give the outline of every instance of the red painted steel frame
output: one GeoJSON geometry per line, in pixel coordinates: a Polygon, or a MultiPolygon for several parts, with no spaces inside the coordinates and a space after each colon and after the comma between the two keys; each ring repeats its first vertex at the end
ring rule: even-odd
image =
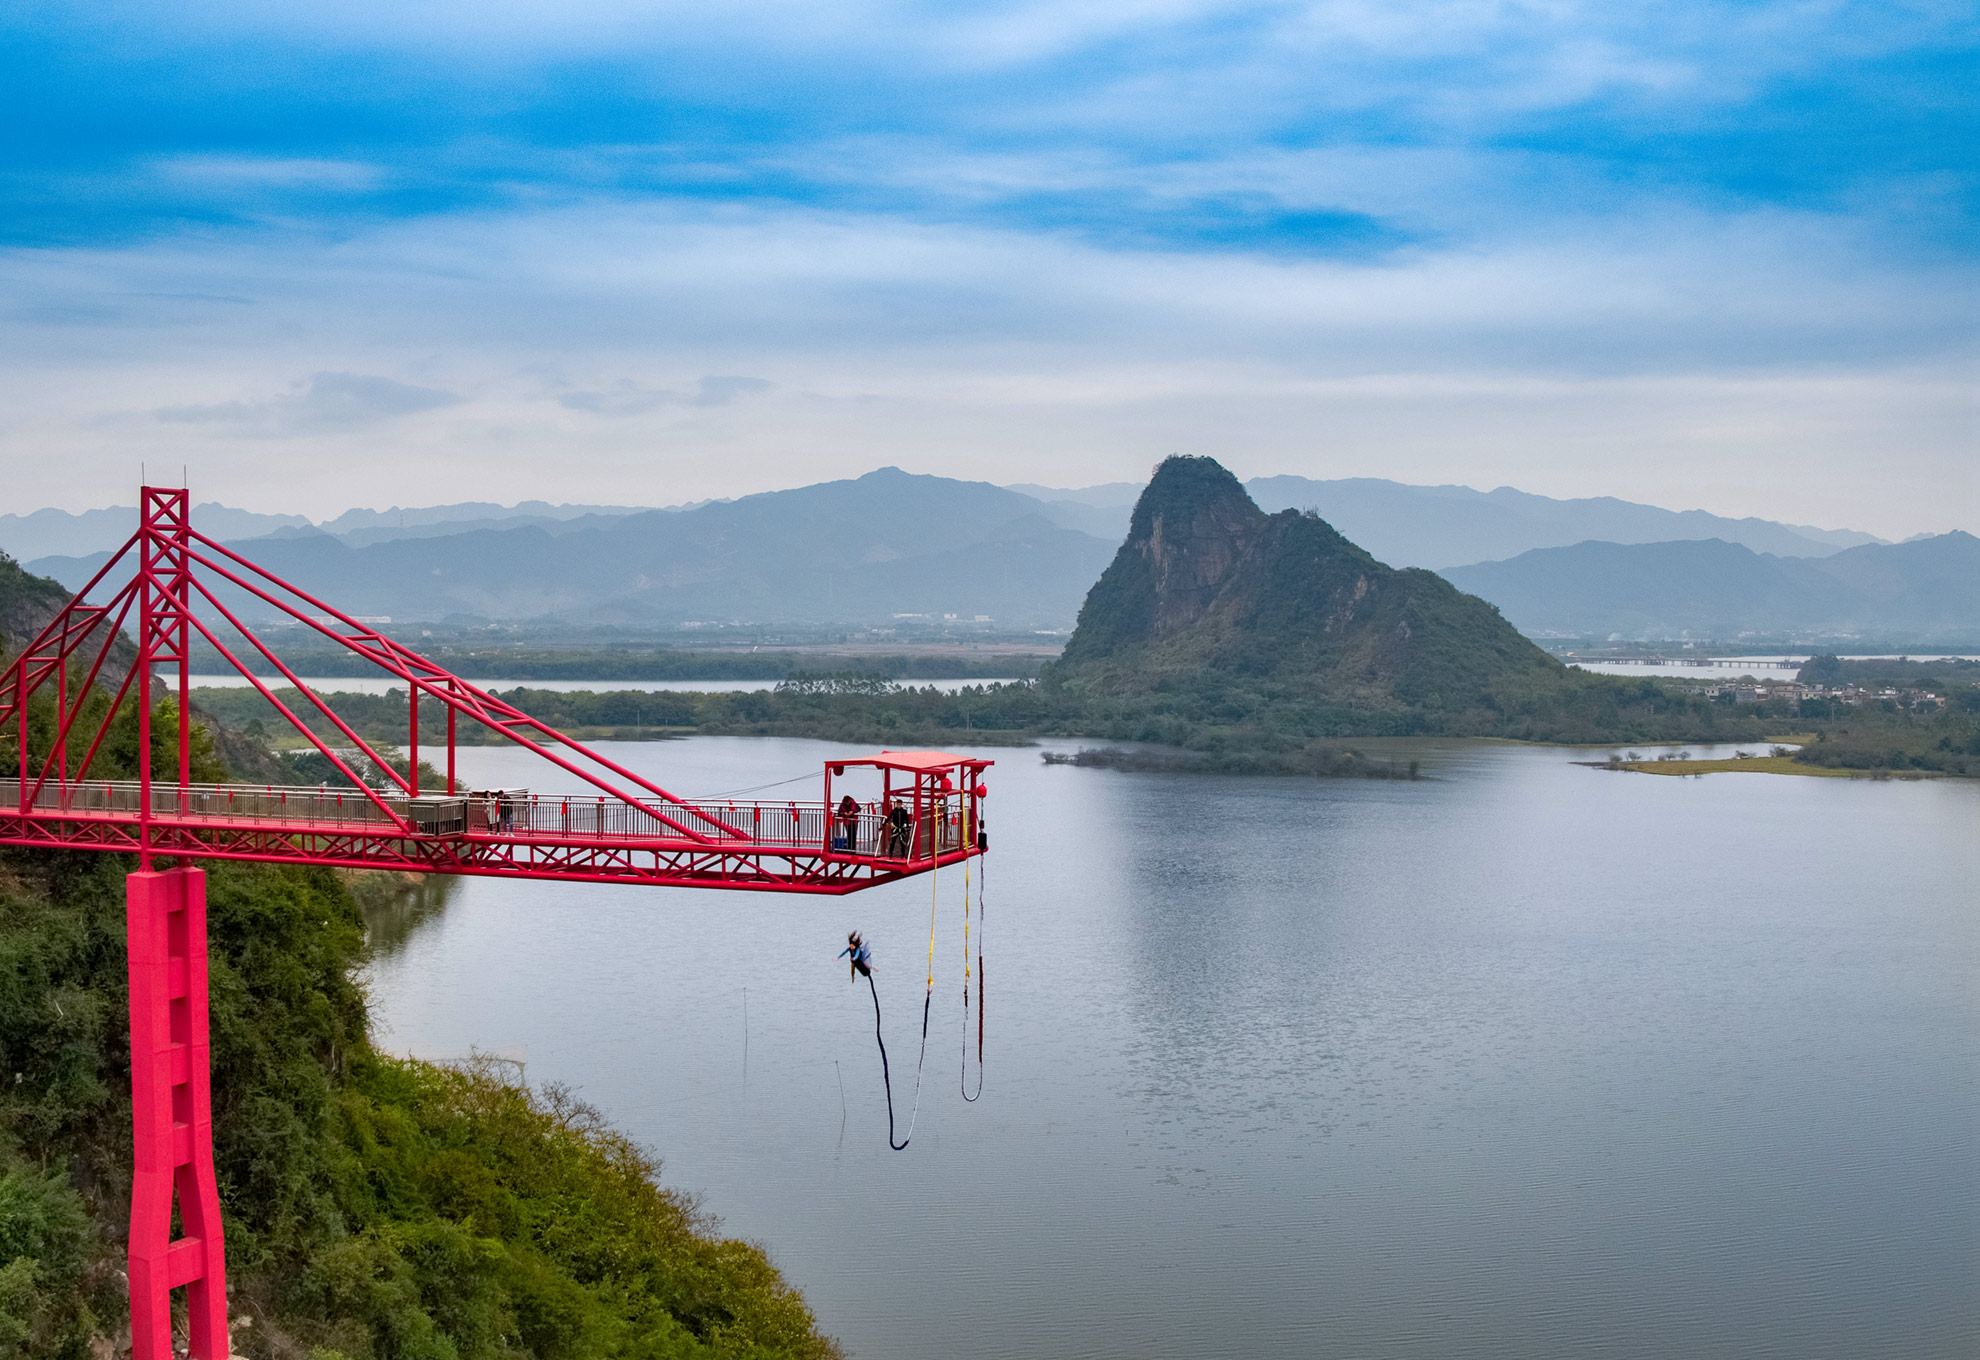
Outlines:
{"type": "Polygon", "coordinates": [[[171,1290],[187,1289],[191,1358],[221,1360],[229,1354],[222,1227],[212,1163],[204,875],[192,858],[839,895],[927,871],[984,853],[980,778],[990,762],[933,752],[886,753],[827,765],[821,805],[767,805],[789,834],[764,834],[764,806],[698,805],[666,791],[267,572],[191,528],[184,489],[142,488],[139,530],[0,676],[0,733],[12,728],[18,751],[18,796],[0,808],[0,844],[136,853],[140,867],[127,880],[135,1166],[129,1251],[133,1360],[171,1360],[171,1290]],[[227,798],[191,781],[190,641],[197,631],[351,783],[350,814],[317,815],[331,791],[226,786],[227,798]],[[409,774],[402,777],[254,634],[194,571],[196,567],[365,657],[407,685],[409,774]],[[456,717],[465,716],[596,788],[587,798],[454,798],[456,717]],[[395,787],[374,789],[230,650],[194,610],[201,598],[395,787]],[[446,706],[447,822],[420,822],[417,800],[420,694],[446,706]],[[140,758],[135,789],[86,777],[133,687],[140,758]],[[135,607],[137,652],[74,769],[70,746],[135,607]],[[176,784],[158,789],[152,767],[154,692],[162,668],[176,700],[176,784]],[[850,765],[881,770],[884,797],[848,826],[831,803],[831,779],[850,765]],[[55,725],[46,758],[31,760],[30,697],[52,686],[55,725]],[[911,801],[911,833],[883,836],[878,819],[896,792],[911,801]],[[135,577],[101,605],[84,601],[135,550],[135,577]],[[247,815],[235,815],[232,790],[263,800],[247,815]],[[470,828],[476,808],[488,808],[486,829],[470,828]],[[183,1235],[170,1239],[175,1202],[183,1235]]]}
{"type": "Polygon", "coordinates": [[[128,876],[128,932],[134,1144],[134,1165],[128,1258],[133,1356],[167,1360],[171,1355],[172,1289],[187,1288],[191,1356],[211,1360],[229,1355],[223,1238],[212,1154],[204,872],[188,866],[159,872],[141,871],[128,876]],[[170,1240],[175,1195],[184,1235],[170,1240]]]}

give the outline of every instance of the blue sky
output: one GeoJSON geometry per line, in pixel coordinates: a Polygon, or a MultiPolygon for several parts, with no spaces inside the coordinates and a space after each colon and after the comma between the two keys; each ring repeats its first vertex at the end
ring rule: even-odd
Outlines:
{"type": "Polygon", "coordinates": [[[1170,450],[1214,453],[1243,474],[1366,475],[1632,498],[1903,534],[1976,522],[1975,356],[1980,297],[1980,20],[1970,4],[1199,3],[965,4],[46,4],[26,0],[0,15],[0,397],[0,452],[18,508],[125,500],[139,461],[189,466],[200,494],[256,508],[330,514],[351,505],[475,498],[669,502],[854,474],[883,463],[962,476],[1068,485],[1137,477],[1170,450]]]}

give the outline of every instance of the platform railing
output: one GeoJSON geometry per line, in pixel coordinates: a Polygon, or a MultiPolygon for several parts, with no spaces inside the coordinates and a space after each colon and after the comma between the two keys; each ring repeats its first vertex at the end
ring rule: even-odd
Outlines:
{"type": "Polygon", "coordinates": [[[926,806],[920,819],[910,818],[905,826],[899,826],[889,821],[883,809],[875,804],[863,804],[850,835],[843,834],[844,823],[834,819],[834,848],[842,852],[884,858],[924,859],[929,856],[931,846],[939,846],[939,853],[947,854],[962,848],[964,843],[963,813],[953,799],[943,812],[926,806]]]}
{"type": "MultiPolygon", "coordinates": [[[[959,811],[952,805],[944,817],[927,812],[902,835],[895,834],[878,804],[863,804],[849,823],[817,802],[705,800],[690,806],[667,805],[663,811],[681,826],[717,843],[748,843],[797,848],[824,848],[829,823],[832,851],[867,856],[926,858],[939,821],[941,854],[961,848],[963,835],[959,811]]],[[[621,838],[679,835],[642,808],[598,796],[500,793],[467,799],[467,830],[494,835],[621,838]]]]}
{"type": "MultiPolygon", "coordinates": [[[[491,791],[459,795],[425,795],[416,800],[397,790],[374,790],[377,801],[349,787],[234,784],[152,785],[152,816],[226,822],[393,827],[385,810],[413,825],[417,834],[617,840],[680,839],[682,832],[642,807],[600,796],[491,791]]],[[[905,827],[895,827],[878,804],[863,804],[850,822],[816,802],[709,800],[695,805],[655,805],[679,826],[713,843],[824,850],[863,856],[924,859],[938,843],[940,853],[951,853],[964,845],[962,815],[953,802],[940,814],[929,808],[905,827]]],[[[137,816],[144,796],[137,781],[88,781],[45,786],[35,796],[33,811],[41,813],[137,816]]]]}
{"type": "MultiPolygon", "coordinates": [[[[466,798],[466,830],[477,834],[612,839],[679,837],[683,833],[644,808],[601,796],[524,793],[497,793],[466,798]]],[[[654,804],[655,809],[682,828],[710,841],[820,848],[825,829],[825,810],[820,803],[711,801],[696,805],[654,804]]]]}
{"type": "MultiPolygon", "coordinates": [[[[208,820],[270,821],[308,823],[365,823],[391,826],[391,818],[360,790],[348,788],[238,784],[196,784],[185,786],[153,783],[151,794],[151,814],[160,817],[188,816],[208,820]]],[[[45,784],[34,799],[34,812],[137,815],[142,806],[142,787],[137,781],[86,781],[63,785],[45,784]]],[[[400,817],[406,816],[409,799],[395,791],[378,793],[380,800],[400,817]]]]}

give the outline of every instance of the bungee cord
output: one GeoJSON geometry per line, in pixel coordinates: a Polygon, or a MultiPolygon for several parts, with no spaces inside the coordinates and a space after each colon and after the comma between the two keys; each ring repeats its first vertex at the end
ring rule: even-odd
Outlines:
{"type": "MultiPolygon", "coordinates": [[[[963,920],[963,957],[964,963],[962,1053],[959,1087],[964,1100],[972,1104],[981,1096],[983,1085],[983,1024],[984,982],[982,948],[983,926],[982,883],[987,874],[987,864],[978,874],[978,895],[975,974],[977,989],[976,1009],[977,1027],[977,1079],[975,1095],[970,1093],[968,1081],[968,1035],[970,1012],[970,860],[964,859],[963,920]]],[[[972,828],[964,826],[965,849],[973,847],[972,828]]]]}
{"type": "MultiPolygon", "coordinates": [[[[908,1146],[916,1127],[924,1082],[934,983],[934,959],[940,901],[939,872],[940,839],[947,823],[947,797],[941,797],[932,819],[937,862],[930,867],[931,904],[924,1007],[914,1092],[907,1129],[896,1139],[897,1121],[892,1095],[890,1062],[884,1040],[881,1006],[871,968],[864,969],[874,1007],[876,1044],[879,1049],[888,1117],[888,1146],[899,1152],[908,1146]]],[[[975,1093],[969,1091],[968,1026],[972,972],[970,907],[971,899],[970,856],[963,857],[964,954],[962,1092],[965,1101],[973,1103],[983,1094],[983,1076],[985,979],[983,957],[984,896],[987,873],[977,874],[974,976],[976,987],[977,1052],[975,1093]]],[[[959,839],[965,851],[973,849],[977,839],[966,810],[958,809],[959,839]]]]}
{"type": "Polygon", "coordinates": [[[888,1057],[882,1032],[880,1005],[872,972],[866,974],[873,1000],[875,1015],[875,1032],[883,1069],[883,1086],[885,1090],[888,1115],[888,1139],[890,1147],[897,1151],[905,1148],[906,1140],[896,1144],[894,1140],[895,1125],[888,1057]]]}
{"type": "Polygon", "coordinates": [[[700,796],[699,802],[713,802],[816,778],[815,772],[808,771],[804,774],[765,783],[700,796]]]}
{"type": "MultiPolygon", "coordinates": [[[[911,1139],[917,1121],[925,1068],[926,1050],[932,1006],[934,955],[937,918],[939,903],[939,838],[942,814],[938,813],[935,819],[938,853],[930,871],[931,885],[931,911],[927,962],[928,966],[920,1049],[917,1065],[915,1090],[908,1129],[898,1143],[893,1138],[894,1124],[890,1084],[888,1090],[889,1112],[889,1145],[895,1151],[904,1150],[911,1139]]],[[[876,1030],[878,1012],[876,991],[876,1030]]],[[[883,1081],[884,1077],[884,1053],[883,1049],[883,1081]]]]}

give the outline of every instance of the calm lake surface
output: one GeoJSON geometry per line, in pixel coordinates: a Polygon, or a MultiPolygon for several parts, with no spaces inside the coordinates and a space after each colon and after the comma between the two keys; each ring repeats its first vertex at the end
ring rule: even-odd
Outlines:
{"type": "MultiPolygon", "coordinates": [[[[469,880],[373,966],[373,1001],[387,1047],[443,1058],[480,1048],[525,1056],[530,1082],[565,1081],[663,1157],[666,1183],[696,1193],[731,1233],[761,1241],[832,1332],[860,1357],[1962,1357],[1980,1356],[1980,784],[1727,775],[1665,779],[1575,767],[1607,752],[1463,745],[1418,749],[1435,779],[1412,783],[1175,777],[1043,766],[1037,750],[990,750],[987,1076],[980,1104],[961,1101],[961,874],[941,875],[935,1004],[918,1129],[907,1152],[889,1153],[871,1002],[834,957],[854,926],[874,944],[901,1115],[912,1098],[932,899],[927,878],[842,899],[469,880]]],[[[846,748],[799,741],[701,738],[611,747],[613,757],[688,795],[809,773],[846,748]]],[[[530,783],[509,752],[467,747],[461,765],[476,782],[530,783]]]]}

